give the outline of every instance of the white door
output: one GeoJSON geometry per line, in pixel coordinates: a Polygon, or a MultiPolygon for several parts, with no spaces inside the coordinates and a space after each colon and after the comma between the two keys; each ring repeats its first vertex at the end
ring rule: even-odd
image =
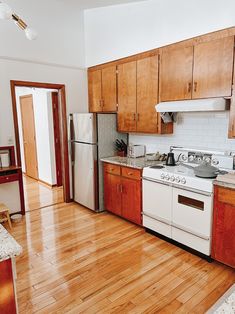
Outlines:
{"type": "Polygon", "coordinates": [[[148,228],[166,236],[171,238],[171,230],[172,208],[172,187],[164,184],[151,181],[143,179],[143,225],[148,228]]]}
{"type": "Polygon", "coordinates": [[[97,146],[88,144],[78,143],[73,143],[74,147],[74,200],[79,203],[90,209],[96,210],[97,203],[96,205],[97,194],[97,190],[96,192],[97,184],[97,178],[96,174],[97,170],[97,146]]]}

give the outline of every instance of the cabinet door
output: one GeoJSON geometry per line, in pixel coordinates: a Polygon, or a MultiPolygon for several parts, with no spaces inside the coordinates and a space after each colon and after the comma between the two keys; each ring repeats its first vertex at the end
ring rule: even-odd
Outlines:
{"type": "Polygon", "coordinates": [[[142,203],[141,198],[141,180],[135,180],[122,177],[122,216],[128,220],[129,220],[137,224],[142,224],[141,212],[142,208],[141,203],[142,203]]]}
{"type": "Polygon", "coordinates": [[[234,48],[234,37],[229,37],[217,40],[209,42],[203,43],[195,46],[194,55],[193,87],[193,98],[203,98],[212,97],[229,96],[231,95],[232,85],[233,60],[234,48]]]}
{"type": "Polygon", "coordinates": [[[158,133],[158,115],[155,109],[155,106],[158,102],[158,56],[154,56],[143,59],[137,61],[137,131],[145,133],[158,133]]]}
{"type": "Polygon", "coordinates": [[[14,282],[12,268],[12,264],[11,259],[9,259],[2,262],[0,262],[0,285],[1,289],[0,298],[0,313],[5,314],[9,313],[11,314],[15,314],[17,313],[16,308],[15,296],[14,287],[14,282]]]}
{"type": "Polygon", "coordinates": [[[116,66],[109,66],[111,67],[104,68],[102,71],[102,101],[103,109],[102,107],[103,112],[115,112],[116,110],[117,103],[116,86],[116,66]]]}
{"type": "Polygon", "coordinates": [[[122,212],[121,207],[121,200],[122,196],[121,191],[121,177],[116,175],[111,174],[104,171],[104,203],[105,209],[115,214],[120,215],[121,215],[122,212]]]}
{"type": "Polygon", "coordinates": [[[131,132],[136,130],[136,61],[126,63],[118,66],[118,131],[131,132]]]}
{"type": "Polygon", "coordinates": [[[192,87],[192,80],[193,58],[193,47],[188,47],[167,51],[163,51],[161,56],[160,73],[160,101],[167,101],[178,100],[191,99],[192,87]]]}
{"type": "Polygon", "coordinates": [[[227,189],[221,188],[216,187],[215,192],[214,212],[213,227],[212,253],[212,257],[216,260],[235,268],[235,191],[227,189]]]}
{"type": "Polygon", "coordinates": [[[102,110],[102,96],[101,83],[102,85],[101,76],[101,70],[97,70],[95,71],[89,71],[88,74],[88,83],[89,103],[89,112],[101,112],[102,110]]]}

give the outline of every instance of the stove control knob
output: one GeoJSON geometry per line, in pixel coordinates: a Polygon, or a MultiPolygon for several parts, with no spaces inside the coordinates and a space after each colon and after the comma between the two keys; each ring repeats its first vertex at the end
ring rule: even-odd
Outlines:
{"type": "Polygon", "coordinates": [[[190,155],[189,157],[189,161],[191,161],[191,162],[195,160],[195,156],[194,155],[190,155]]]}
{"type": "Polygon", "coordinates": [[[182,184],[186,184],[186,180],[183,176],[183,178],[181,178],[181,182],[182,184]]]}
{"type": "Polygon", "coordinates": [[[180,183],[180,177],[176,177],[175,180],[177,183],[180,183]]]}
{"type": "Polygon", "coordinates": [[[165,178],[168,182],[170,180],[170,176],[167,174],[165,177],[165,178]]]}
{"type": "Polygon", "coordinates": [[[165,179],[165,174],[163,173],[161,173],[161,177],[160,175],[161,179],[165,179]]]}
{"type": "Polygon", "coordinates": [[[181,157],[182,161],[186,161],[187,160],[187,156],[184,154],[182,154],[181,157]]]}
{"type": "Polygon", "coordinates": [[[220,162],[216,159],[212,159],[212,164],[214,165],[218,165],[219,163],[220,162]]]}
{"type": "Polygon", "coordinates": [[[171,182],[174,182],[175,181],[175,177],[173,176],[171,176],[170,179],[171,182]]]}
{"type": "Polygon", "coordinates": [[[210,163],[211,161],[210,157],[206,157],[202,159],[207,163],[210,163]]]}

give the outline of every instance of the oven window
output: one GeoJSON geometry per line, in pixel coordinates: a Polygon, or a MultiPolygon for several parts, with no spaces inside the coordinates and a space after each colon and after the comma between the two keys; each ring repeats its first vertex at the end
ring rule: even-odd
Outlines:
{"type": "Polygon", "coordinates": [[[178,196],[178,203],[181,204],[191,207],[196,208],[196,209],[204,211],[204,202],[191,198],[185,196],[179,195],[178,196]]]}

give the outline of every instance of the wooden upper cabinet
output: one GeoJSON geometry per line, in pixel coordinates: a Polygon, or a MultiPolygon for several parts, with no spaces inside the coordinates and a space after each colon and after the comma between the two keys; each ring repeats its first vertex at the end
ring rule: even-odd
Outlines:
{"type": "Polygon", "coordinates": [[[115,112],[116,110],[117,102],[116,83],[116,66],[109,66],[111,67],[104,68],[102,71],[102,104],[103,106],[102,111],[105,112],[115,112]]]}
{"type": "Polygon", "coordinates": [[[161,55],[160,74],[160,101],[169,101],[178,100],[191,99],[192,91],[192,82],[193,60],[193,47],[185,47],[167,51],[163,51],[161,55]]]}
{"type": "Polygon", "coordinates": [[[102,110],[102,92],[101,87],[102,81],[101,70],[97,70],[95,71],[89,71],[88,74],[88,82],[89,102],[89,111],[92,112],[101,112],[102,110]]]}
{"type": "Polygon", "coordinates": [[[234,36],[230,37],[226,37],[221,39],[199,44],[194,47],[194,59],[193,82],[193,98],[221,97],[222,96],[231,96],[232,88],[233,59],[234,51],[234,36]]]}
{"type": "Polygon", "coordinates": [[[155,109],[155,106],[158,102],[158,55],[138,60],[137,63],[137,132],[150,133],[158,133],[158,115],[155,109]]]}
{"type": "Polygon", "coordinates": [[[103,70],[88,71],[88,79],[89,101],[89,112],[115,112],[116,110],[117,99],[116,84],[116,66],[112,66],[101,69],[103,70]]]}
{"type": "Polygon", "coordinates": [[[124,132],[128,131],[133,132],[131,131],[136,131],[136,121],[137,117],[136,112],[136,71],[136,61],[131,62],[118,65],[118,131],[122,131],[124,132]]]}

